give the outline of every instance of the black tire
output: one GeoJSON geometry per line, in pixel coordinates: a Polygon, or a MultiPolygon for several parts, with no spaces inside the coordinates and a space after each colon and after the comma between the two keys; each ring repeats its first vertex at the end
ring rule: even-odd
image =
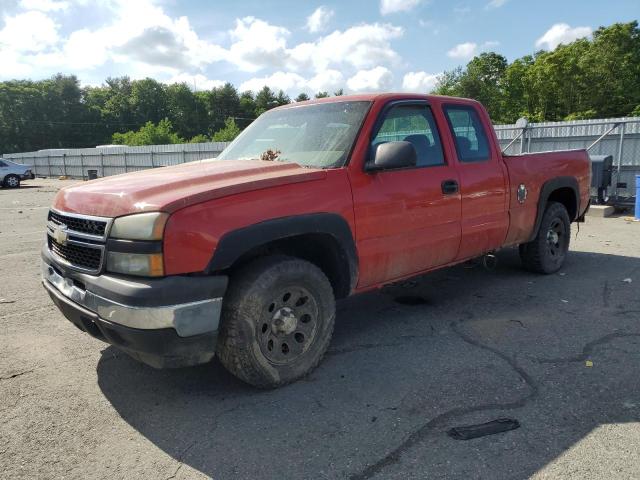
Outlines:
{"type": "Polygon", "coordinates": [[[4,178],[3,185],[8,188],[19,188],[20,186],[20,177],[16,175],[11,174],[9,175],[8,175],[4,178]]]}
{"type": "Polygon", "coordinates": [[[569,215],[564,205],[556,202],[549,202],[545,210],[536,238],[531,242],[519,245],[519,251],[522,263],[527,270],[538,273],[549,274],[556,272],[563,266],[569,248],[571,232],[569,215]]]}
{"type": "Polygon", "coordinates": [[[306,375],[316,367],[326,352],[332,336],[335,320],[335,301],[332,287],[324,273],[315,265],[307,261],[282,255],[261,257],[243,267],[232,276],[229,288],[223,302],[222,318],[217,347],[217,354],[222,364],[235,376],[247,383],[260,388],[275,388],[292,382],[306,375]]]}

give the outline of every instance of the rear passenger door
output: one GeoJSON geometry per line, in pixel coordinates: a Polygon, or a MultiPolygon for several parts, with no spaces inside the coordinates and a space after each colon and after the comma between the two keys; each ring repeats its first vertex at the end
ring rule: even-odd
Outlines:
{"type": "Polygon", "coordinates": [[[501,246],[505,239],[509,222],[507,206],[507,179],[500,153],[485,128],[485,124],[491,124],[487,114],[470,104],[444,104],[443,109],[449,127],[457,158],[456,165],[460,182],[461,204],[461,223],[462,235],[457,260],[478,256],[501,246]]]}
{"type": "Polygon", "coordinates": [[[444,154],[439,130],[429,105],[423,101],[402,101],[392,103],[383,109],[370,137],[370,161],[378,145],[385,142],[406,141],[413,145],[417,154],[417,163],[415,167],[372,172],[353,176],[352,181],[358,250],[360,261],[359,287],[363,287],[393,280],[451,262],[457,254],[460,240],[460,199],[457,189],[457,170],[448,161],[444,154]],[[450,182],[448,189],[442,185],[450,182]]]}

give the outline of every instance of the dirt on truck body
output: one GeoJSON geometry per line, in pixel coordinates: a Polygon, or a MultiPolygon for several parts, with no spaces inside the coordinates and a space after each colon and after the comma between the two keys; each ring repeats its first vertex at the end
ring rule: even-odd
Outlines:
{"type": "Polygon", "coordinates": [[[485,108],[475,100],[408,94],[378,94],[337,97],[293,104],[271,110],[259,117],[216,159],[100,179],[60,190],[49,213],[47,242],[43,248],[43,284],[66,317],[80,329],[155,367],[173,367],[206,363],[216,354],[227,369],[244,381],[259,387],[276,387],[300,378],[320,363],[333,333],[335,300],[444,267],[460,263],[507,246],[518,246],[524,268],[544,274],[555,272],[563,265],[569,247],[571,223],[582,219],[589,205],[590,165],[586,150],[507,156],[502,153],[485,108]]]}

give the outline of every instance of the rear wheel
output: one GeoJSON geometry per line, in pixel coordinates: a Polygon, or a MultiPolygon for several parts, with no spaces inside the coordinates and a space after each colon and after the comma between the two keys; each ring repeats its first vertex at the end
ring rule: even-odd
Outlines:
{"type": "Polygon", "coordinates": [[[329,345],[333,330],[335,315],[335,302],[332,288],[327,278],[319,268],[307,261],[287,256],[271,256],[258,259],[239,270],[232,278],[229,290],[224,300],[222,321],[218,342],[218,356],[223,365],[233,374],[242,380],[257,387],[272,388],[295,381],[308,373],[317,366],[329,345]]]}
{"type": "Polygon", "coordinates": [[[536,238],[531,242],[520,245],[519,250],[523,266],[528,270],[539,273],[549,274],[558,271],[564,263],[570,243],[570,220],[566,208],[562,204],[555,202],[550,202],[545,210],[536,238]]]}
{"type": "Polygon", "coordinates": [[[7,175],[5,178],[3,183],[5,187],[12,188],[18,188],[20,185],[20,177],[16,175],[7,175]]]}

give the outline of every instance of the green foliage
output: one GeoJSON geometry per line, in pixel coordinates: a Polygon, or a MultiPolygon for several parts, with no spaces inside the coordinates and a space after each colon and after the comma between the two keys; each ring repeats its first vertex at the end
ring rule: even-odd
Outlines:
{"type": "Polygon", "coordinates": [[[190,139],[188,143],[206,143],[211,141],[211,139],[207,136],[203,134],[199,134],[190,139]]]}
{"type": "Polygon", "coordinates": [[[329,93],[325,91],[322,91],[315,94],[315,96],[316,99],[322,98],[326,98],[329,97],[329,93]]]}
{"type": "Polygon", "coordinates": [[[129,131],[125,133],[113,133],[112,140],[113,144],[134,146],[147,145],[170,144],[184,143],[184,141],[173,129],[172,122],[166,118],[155,124],[149,121],[137,131],[129,131]]]}
{"type": "Polygon", "coordinates": [[[213,134],[213,142],[228,142],[234,140],[238,135],[241,131],[232,117],[226,119],[223,128],[213,134]]]}
{"type": "Polygon", "coordinates": [[[533,121],[629,116],[640,103],[640,30],[636,21],[624,24],[619,23],[597,29],[592,40],[582,39],[558,47],[551,52],[541,51],[532,56],[528,55],[508,64],[505,58],[494,53],[484,53],[472,59],[465,68],[446,72],[440,76],[434,93],[474,98],[485,104],[494,122],[511,123],[523,115],[533,121]]]}
{"type": "Polygon", "coordinates": [[[301,93],[295,98],[295,102],[300,102],[309,100],[311,98],[305,93],[301,93]]]}
{"type": "Polygon", "coordinates": [[[265,86],[262,90],[259,91],[255,98],[255,112],[256,116],[261,114],[268,110],[277,106],[277,98],[269,87],[265,86]]]}

